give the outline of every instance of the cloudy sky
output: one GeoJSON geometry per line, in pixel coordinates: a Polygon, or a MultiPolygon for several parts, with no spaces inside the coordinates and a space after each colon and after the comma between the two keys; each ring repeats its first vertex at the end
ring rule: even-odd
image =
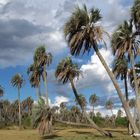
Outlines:
{"type": "MultiPolygon", "coordinates": [[[[95,7],[100,9],[103,18],[101,23],[105,30],[111,34],[115,28],[125,20],[129,19],[130,8],[132,5],[132,0],[66,0],[0,0],[0,84],[4,87],[5,91],[4,99],[9,99],[12,101],[17,98],[16,88],[11,87],[10,82],[11,77],[16,73],[21,73],[26,81],[25,85],[21,91],[21,99],[24,99],[28,96],[32,96],[36,101],[35,89],[31,88],[29,83],[26,71],[28,66],[32,63],[32,59],[35,48],[44,43],[47,47],[47,51],[53,53],[53,61],[52,65],[48,69],[48,78],[49,96],[52,104],[56,105],[63,101],[68,101],[73,102],[74,98],[72,91],[69,84],[66,85],[58,84],[54,76],[54,72],[56,67],[58,63],[63,57],[70,56],[69,50],[65,41],[63,33],[63,26],[65,22],[68,18],[73,10],[78,4],[80,6],[85,3],[89,7],[87,8],[95,7]]],[[[119,99],[109,78],[97,57],[94,52],[90,52],[90,54],[76,58],[73,57],[73,61],[78,63],[80,67],[83,72],[83,76],[76,83],[78,91],[86,96],[87,100],[92,93],[96,93],[100,98],[100,106],[97,106],[97,109],[103,109],[104,104],[107,99],[112,98],[117,109],[119,103],[119,99]]],[[[113,57],[111,54],[109,40],[107,40],[108,48],[107,50],[103,48],[100,50],[103,56],[111,68],[113,57]]],[[[120,85],[123,91],[123,85],[120,81],[120,85]]],[[[44,93],[44,89],[42,87],[42,93],[44,93]]],[[[131,88],[129,91],[132,92],[131,88]]]]}

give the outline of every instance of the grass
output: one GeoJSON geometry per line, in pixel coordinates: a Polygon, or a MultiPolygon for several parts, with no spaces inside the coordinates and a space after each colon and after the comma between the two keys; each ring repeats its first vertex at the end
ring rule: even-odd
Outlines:
{"type": "Polygon", "coordinates": [[[113,136],[113,138],[108,138],[100,135],[96,130],[87,128],[67,128],[61,127],[63,128],[56,128],[58,129],[54,130],[55,132],[55,133],[49,136],[44,136],[46,137],[40,138],[40,136],[38,134],[37,130],[30,130],[24,129],[26,130],[19,130],[21,131],[14,129],[16,130],[0,130],[0,140],[41,140],[39,139],[48,140],[94,140],[92,139],[97,140],[135,140],[135,139],[127,135],[126,129],[105,129],[108,131],[112,132],[113,136]]]}

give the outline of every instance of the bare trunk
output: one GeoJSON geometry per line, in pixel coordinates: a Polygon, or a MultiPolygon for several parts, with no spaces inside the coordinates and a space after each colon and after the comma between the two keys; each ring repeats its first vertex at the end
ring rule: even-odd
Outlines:
{"type": "Polygon", "coordinates": [[[46,92],[46,104],[49,108],[48,94],[47,79],[46,68],[46,64],[44,67],[43,75],[44,79],[44,84],[46,92]]]}
{"type": "Polygon", "coordinates": [[[135,69],[134,62],[134,57],[132,51],[131,54],[130,59],[133,72],[134,82],[135,89],[136,99],[136,105],[138,114],[138,118],[139,130],[140,128],[140,106],[139,93],[138,94],[139,90],[138,92],[138,86],[137,82],[135,69]]]}
{"type": "Polygon", "coordinates": [[[18,102],[19,110],[18,115],[19,113],[18,117],[19,115],[19,129],[21,129],[21,110],[20,97],[20,88],[18,86],[18,102]]]}
{"type": "Polygon", "coordinates": [[[74,84],[73,80],[70,80],[70,81],[72,88],[73,91],[76,99],[82,110],[84,114],[88,121],[92,124],[93,128],[95,128],[97,130],[103,135],[107,136],[112,137],[112,134],[105,131],[97,126],[94,122],[89,116],[86,112],[84,108],[82,106],[80,101],[79,96],[74,84]]]}
{"type": "Polygon", "coordinates": [[[113,74],[106,63],[104,59],[100,53],[97,46],[93,46],[96,53],[102,64],[106,70],[109,76],[112,81],[115,88],[118,94],[124,108],[126,114],[133,129],[135,133],[139,133],[139,131],[134,121],[130,112],[129,107],[124,97],[124,96],[121,91],[119,85],[118,85],[116,80],[113,74]]]}
{"type": "Polygon", "coordinates": [[[127,80],[127,76],[125,75],[124,79],[125,91],[126,101],[128,102],[129,101],[128,96],[128,91],[127,80]]]}
{"type": "Polygon", "coordinates": [[[36,89],[36,95],[39,101],[40,96],[41,97],[40,84],[40,82],[38,86],[36,89]]]}

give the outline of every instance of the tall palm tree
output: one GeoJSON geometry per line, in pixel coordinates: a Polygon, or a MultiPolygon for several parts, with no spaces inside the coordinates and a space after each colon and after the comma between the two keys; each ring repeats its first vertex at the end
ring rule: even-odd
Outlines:
{"type": "Polygon", "coordinates": [[[46,51],[45,46],[41,46],[37,48],[34,55],[34,62],[38,64],[37,65],[41,68],[42,68],[43,72],[43,75],[42,76],[46,90],[46,105],[49,106],[48,98],[48,94],[47,81],[47,77],[46,66],[49,66],[52,62],[52,54],[50,53],[46,53],[46,51]]]}
{"type": "Polygon", "coordinates": [[[43,72],[43,71],[42,67],[38,66],[35,62],[29,66],[27,72],[27,73],[29,76],[29,80],[32,87],[37,88],[37,92],[38,102],[41,97],[40,84],[40,83],[43,72]]]}
{"type": "Polygon", "coordinates": [[[112,37],[112,41],[111,41],[113,53],[119,58],[124,57],[124,55],[127,55],[129,61],[130,61],[133,73],[134,79],[135,90],[136,98],[136,105],[138,109],[139,126],[140,128],[140,107],[138,86],[136,77],[136,73],[134,63],[134,58],[139,54],[140,50],[140,42],[137,38],[137,36],[134,31],[133,33],[133,28],[132,24],[127,22],[128,21],[124,21],[124,23],[118,27],[118,28],[114,33],[112,37]]]}
{"type": "Polygon", "coordinates": [[[98,127],[90,118],[86,112],[84,106],[82,106],[81,101],[80,99],[74,83],[74,79],[79,77],[81,72],[78,67],[78,65],[73,63],[70,57],[65,57],[67,58],[61,59],[63,60],[59,63],[55,72],[55,75],[58,81],[63,83],[64,84],[68,82],[69,81],[71,85],[72,89],[76,99],[88,121],[92,124],[94,128],[98,130],[101,134],[108,136],[110,136],[110,134],[103,130],[98,127]]]}
{"type": "Polygon", "coordinates": [[[83,53],[88,52],[92,49],[95,51],[99,59],[106,70],[109,76],[112,81],[122,103],[124,107],[124,109],[135,132],[136,132],[137,134],[138,130],[135,123],[134,122],[130,112],[129,107],[126,101],[125,100],[124,96],[121,91],[119,86],[113,74],[109,68],[107,64],[101,54],[98,47],[101,42],[104,42],[103,38],[104,32],[103,28],[101,26],[97,26],[96,22],[97,23],[101,18],[100,10],[96,9],[87,10],[87,8],[84,4],[83,8],[77,7],[68,20],[65,24],[64,27],[64,33],[70,49],[71,54],[76,56],[83,52],[83,53]]]}
{"type": "Polygon", "coordinates": [[[94,107],[95,103],[99,100],[99,96],[98,98],[97,95],[95,93],[91,95],[89,99],[89,102],[90,104],[93,108],[93,114],[95,115],[94,111],[94,107]]]}
{"type": "Polygon", "coordinates": [[[18,90],[18,102],[19,110],[18,108],[19,116],[19,128],[21,128],[21,111],[20,98],[20,90],[23,85],[24,81],[23,77],[21,76],[23,75],[17,74],[16,74],[12,77],[11,82],[12,86],[17,88],[18,90]]]}
{"type": "Polygon", "coordinates": [[[127,82],[128,68],[128,62],[126,58],[125,59],[125,55],[123,58],[116,58],[113,63],[113,67],[112,70],[116,78],[117,79],[121,78],[119,79],[124,80],[125,90],[126,101],[128,102],[128,87],[127,82]]]}

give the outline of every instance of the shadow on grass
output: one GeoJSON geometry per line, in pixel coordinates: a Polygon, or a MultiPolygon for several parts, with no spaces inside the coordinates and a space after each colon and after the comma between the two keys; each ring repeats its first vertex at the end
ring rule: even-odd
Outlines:
{"type": "Polygon", "coordinates": [[[58,138],[62,136],[54,135],[47,135],[49,136],[44,136],[40,139],[43,140],[45,140],[58,138]]]}
{"type": "Polygon", "coordinates": [[[68,132],[73,132],[79,134],[87,134],[90,135],[88,134],[93,135],[95,134],[91,132],[86,132],[74,131],[70,131],[68,132]]]}

